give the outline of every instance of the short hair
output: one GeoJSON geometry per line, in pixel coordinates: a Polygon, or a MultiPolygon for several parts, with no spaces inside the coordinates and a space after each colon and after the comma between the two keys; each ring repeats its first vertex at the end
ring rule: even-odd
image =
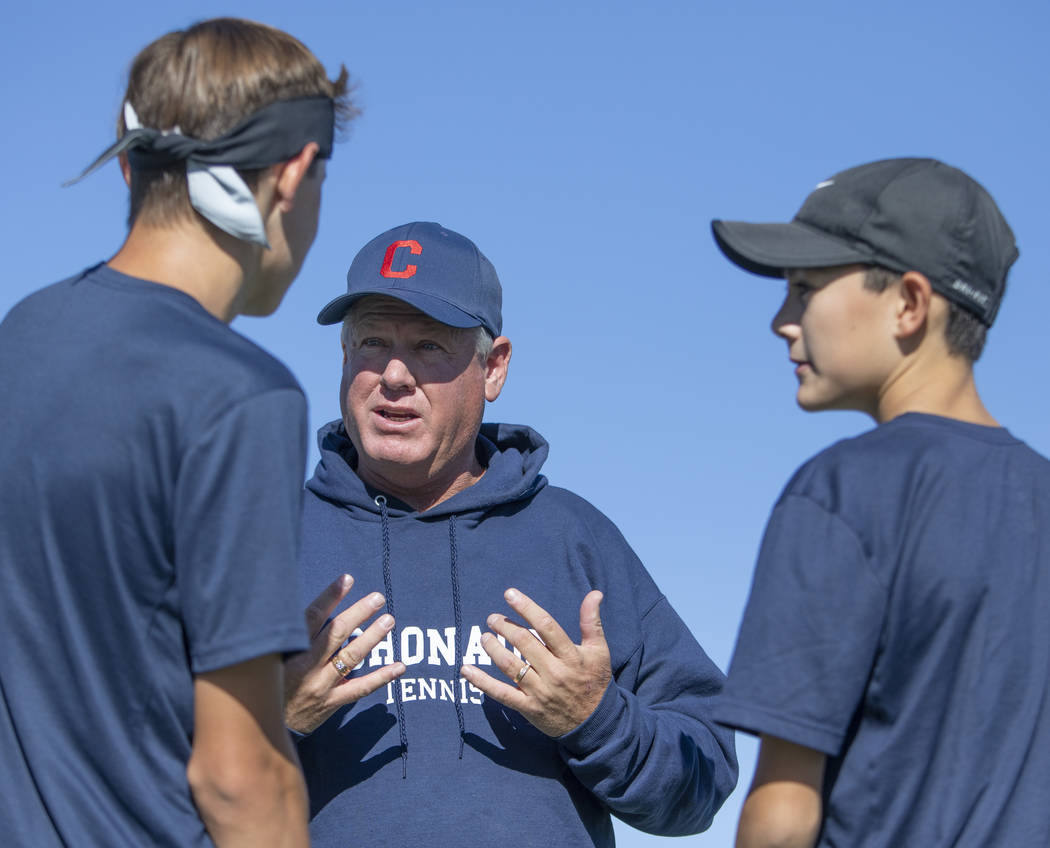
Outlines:
{"type": "MultiPolygon", "coordinates": [[[[949,301],[949,312],[945,332],[945,337],[950,355],[963,356],[973,364],[980,358],[986,341],[987,327],[976,315],[953,301],[949,301]]],[[[903,274],[878,265],[866,266],[865,273],[864,287],[875,292],[881,292],[899,280],[903,274]]]]}
{"type": "MultiPolygon", "coordinates": [[[[349,346],[355,335],[359,322],[360,308],[364,305],[374,304],[378,301],[387,300],[397,300],[381,295],[368,295],[354,302],[349,308],[342,322],[341,335],[342,344],[349,346]]],[[[480,325],[472,328],[462,328],[448,327],[456,334],[474,334],[475,357],[483,364],[487,359],[493,347],[494,339],[484,327],[480,325]]]]}
{"type": "MultiPolygon", "coordinates": [[[[163,130],[177,128],[185,135],[203,140],[217,139],[254,112],[278,100],[323,95],[335,100],[337,125],[344,128],[359,112],[351,101],[347,69],[342,65],[338,77],[331,81],[319,61],[300,41],[280,30],[255,22],[232,18],[216,18],[162,36],[143,49],[132,62],[124,101],[131,103],[143,126],[163,130]]],[[[128,226],[139,220],[159,227],[192,216],[187,185],[185,162],[156,169],[132,169],[128,226]]],[[[253,190],[262,169],[238,171],[253,190]]],[[[122,108],[117,128],[119,138],[127,132],[122,108]]]]}

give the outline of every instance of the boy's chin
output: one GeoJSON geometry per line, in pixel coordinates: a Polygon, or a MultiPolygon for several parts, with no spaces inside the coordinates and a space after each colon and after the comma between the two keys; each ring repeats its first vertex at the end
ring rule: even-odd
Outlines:
{"type": "Polygon", "coordinates": [[[800,392],[796,397],[796,401],[799,408],[808,413],[831,411],[857,412],[877,418],[874,408],[870,408],[862,403],[852,400],[843,398],[829,399],[819,399],[804,397],[800,392]]]}
{"type": "Polygon", "coordinates": [[[816,412],[823,411],[834,408],[826,399],[815,397],[805,392],[804,387],[800,387],[796,395],[796,402],[799,408],[806,412],[816,412]]]}

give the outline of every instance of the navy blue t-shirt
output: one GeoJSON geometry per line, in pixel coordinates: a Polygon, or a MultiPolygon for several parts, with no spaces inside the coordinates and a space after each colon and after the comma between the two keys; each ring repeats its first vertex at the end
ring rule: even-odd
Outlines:
{"type": "Polygon", "coordinates": [[[730,726],[791,741],[828,754],[820,846],[1033,846],[1050,842],[1050,463],[1004,430],[915,413],[901,416],[861,436],[838,443],[805,464],[786,487],[769,520],[725,690],[715,709],[715,718],[730,726]]]}
{"type": "Polygon", "coordinates": [[[4,429],[0,444],[0,630],[0,821],[5,845],[210,846],[187,785],[186,766],[193,745],[193,676],[271,653],[303,649],[306,645],[295,568],[306,439],[305,402],[300,387],[282,364],[206,312],[194,299],[176,289],[122,275],[103,264],[32,295],[13,308],[0,326],[0,398],[4,429]]]}

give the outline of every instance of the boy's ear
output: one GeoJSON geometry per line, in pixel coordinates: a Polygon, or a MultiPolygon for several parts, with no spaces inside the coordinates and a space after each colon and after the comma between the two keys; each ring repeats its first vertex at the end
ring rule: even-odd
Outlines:
{"type": "Polygon", "coordinates": [[[289,212],[293,207],[296,193],[303,180],[307,176],[309,169],[320,149],[318,143],[310,142],[302,148],[298,154],[277,166],[277,170],[275,190],[275,199],[283,212],[289,212]]]}
{"type": "Polygon", "coordinates": [[[901,275],[898,285],[898,297],[895,317],[897,338],[902,339],[913,336],[924,328],[929,317],[931,300],[933,292],[931,284],[926,276],[917,271],[908,271],[901,275]]]}
{"type": "Polygon", "coordinates": [[[118,153],[118,161],[121,172],[126,185],[130,188],[131,182],[131,169],[126,152],[118,153]]]}

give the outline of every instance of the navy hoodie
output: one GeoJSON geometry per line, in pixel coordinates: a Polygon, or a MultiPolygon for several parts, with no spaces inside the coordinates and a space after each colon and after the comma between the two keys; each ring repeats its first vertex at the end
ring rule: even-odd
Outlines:
{"type": "Polygon", "coordinates": [[[611,814],[651,834],[680,835],[702,831],[736,783],[736,765],[732,733],[710,721],[709,706],[725,679],[691,635],[612,522],[580,497],[548,484],[539,471],[549,449],[545,440],[527,426],[483,424],[475,450],[486,472],[479,482],[423,513],[366,486],[355,473],[356,453],[339,420],[319,431],[321,459],[306,488],[301,561],[304,604],[344,571],[356,578],[351,600],[371,591],[383,591],[397,627],[354,672],[359,675],[399,659],[408,666],[403,677],[339,712],[297,743],[310,794],[314,846],[407,845],[456,846],[613,846],[611,814]],[[579,642],[579,606],[591,588],[604,592],[601,613],[614,677],[597,708],[580,726],[559,738],[548,738],[516,712],[483,695],[457,674],[464,661],[501,677],[479,644],[490,612],[510,613],[502,592],[517,587],[550,612],[574,641],[579,642]]]}

